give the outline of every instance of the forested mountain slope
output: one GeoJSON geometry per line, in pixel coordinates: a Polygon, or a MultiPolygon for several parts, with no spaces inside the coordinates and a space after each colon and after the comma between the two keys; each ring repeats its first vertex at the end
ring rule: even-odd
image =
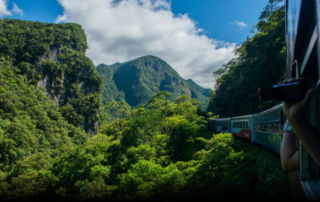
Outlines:
{"type": "Polygon", "coordinates": [[[52,24],[6,19],[0,21],[0,201],[147,201],[197,201],[242,199],[246,201],[277,200],[287,200],[287,174],[282,170],[279,159],[268,151],[235,139],[228,133],[215,134],[207,130],[207,120],[199,114],[199,100],[209,95],[210,91],[200,87],[190,80],[184,81],[164,60],[151,56],[143,57],[122,64],[118,63],[110,66],[101,65],[97,68],[104,77],[104,85],[91,60],[84,56],[87,47],[85,35],[80,26],[75,24],[52,24]],[[113,121],[101,126],[97,134],[92,136],[96,132],[102,87],[104,99],[124,99],[136,107],[141,101],[149,104],[132,109],[124,102],[114,102],[102,108],[106,110],[113,110],[120,115],[113,121]]]}
{"type": "Polygon", "coordinates": [[[142,104],[147,104],[148,100],[155,94],[161,91],[169,91],[174,95],[173,100],[183,94],[187,95],[202,102],[203,106],[207,106],[211,90],[202,88],[190,79],[186,80],[180,77],[178,73],[169,65],[164,61],[154,56],[145,56],[123,63],[117,63],[110,66],[103,64],[98,65],[97,69],[100,75],[104,77],[103,84],[103,95],[102,99],[104,104],[105,104],[114,100],[118,101],[125,100],[131,107],[136,107],[142,104]]]}
{"type": "Polygon", "coordinates": [[[258,88],[272,86],[285,78],[285,59],[286,55],[285,38],[285,15],[284,6],[278,6],[282,1],[279,0],[275,1],[270,1],[262,13],[258,23],[255,26],[258,32],[251,38],[247,38],[235,51],[238,57],[230,61],[221,68],[212,74],[216,78],[215,93],[211,97],[207,110],[213,112],[221,117],[228,117],[255,113],[260,112],[278,104],[277,100],[261,102],[258,97],[258,88]]]}
{"type": "Polygon", "coordinates": [[[98,111],[100,104],[100,96],[102,80],[97,72],[93,63],[90,59],[85,56],[87,46],[85,33],[79,25],[73,23],[61,24],[53,24],[18,20],[8,19],[0,20],[0,57],[6,58],[8,61],[12,61],[12,65],[20,69],[15,74],[23,75],[27,83],[34,86],[38,89],[44,87],[44,92],[58,107],[64,118],[76,126],[81,126],[87,131],[93,134],[98,132],[98,111]]]}

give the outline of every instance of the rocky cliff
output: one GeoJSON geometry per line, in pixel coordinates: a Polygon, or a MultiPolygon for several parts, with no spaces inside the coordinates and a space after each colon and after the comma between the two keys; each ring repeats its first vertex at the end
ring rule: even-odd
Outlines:
{"type": "Polygon", "coordinates": [[[89,132],[93,135],[98,132],[99,125],[98,118],[100,103],[100,96],[102,83],[102,79],[97,72],[93,63],[85,54],[87,47],[86,37],[84,32],[80,26],[74,23],[60,24],[54,24],[17,20],[6,19],[0,21],[0,57],[10,58],[20,71],[25,77],[39,89],[43,87],[45,95],[52,99],[65,119],[70,123],[80,127],[82,126],[85,131],[89,132]]]}

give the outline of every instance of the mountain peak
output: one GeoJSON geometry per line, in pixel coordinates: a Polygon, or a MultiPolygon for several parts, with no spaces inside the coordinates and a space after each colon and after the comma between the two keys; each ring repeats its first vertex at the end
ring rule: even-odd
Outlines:
{"type": "MultiPolygon", "coordinates": [[[[110,88],[106,86],[108,92],[114,91],[110,89],[116,89],[118,98],[123,97],[128,104],[133,107],[148,103],[152,96],[160,91],[169,91],[174,95],[173,99],[177,98],[181,95],[185,94],[202,102],[204,107],[208,104],[209,98],[209,93],[205,93],[206,89],[203,88],[190,79],[186,80],[180,77],[180,75],[165,61],[158,57],[151,55],[147,55],[122,63],[116,63],[111,67],[117,66],[112,72],[113,76],[110,75],[111,71],[107,71],[97,67],[98,72],[105,78],[105,83],[109,83],[110,88]]],[[[108,96],[108,100],[104,100],[104,103],[111,102],[113,97],[108,96]]],[[[121,101],[115,98],[113,100],[121,101]]]]}

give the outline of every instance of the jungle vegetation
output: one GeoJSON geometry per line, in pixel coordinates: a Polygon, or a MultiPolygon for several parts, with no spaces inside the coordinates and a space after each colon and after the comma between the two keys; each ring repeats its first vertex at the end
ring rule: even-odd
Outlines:
{"type": "Polygon", "coordinates": [[[102,84],[102,79],[97,72],[93,63],[85,54],[87,47],[86,36],[81,26],[74,23],[58,24],[7,19],[0,20],[0,57],[4,58],[8,61],[11,61],[12,65],[20,70],[14,72],[25,77],[27,83],[38,88],[42,85],[45,89],[46,95],[55,101],[56,105],[58,105],[64,118],[76,126],[82,127],[87,131],[93,131],[94,123],[98,121],[98,117],[99,109],[101,104],[100,95],[102,84]]]}
{"type": "Polygon", "coordinates": [[[238,57],[233,59],[212,74],[217,81],[214,87],[215,92],[211,95],[209,104],[206,110],[222,117],[229,117],[257,113],[272,107],[279,103],[276,101],[269,101],[261,102],[258,97],[258,88],[272,86],[285,79],[285,60],[286,56],[285,37],[285,6],[281,4],[282,0],[269,0],[269,4],[265,8],[260,17],[258,23],[254,26],[252,32],[257,29],[257,33],[252,37],[243,42],[241,46],[237,47],[234,52],[238,57]]]}
{"type": "Polygon", "coordinates": [[[287,192],[286,174],[282,171],[278,157],[257,147],[233,138],[231,134],[214,134],[207,130],[207,123],[205,119],[197,114],[197,108],[200,102],[184,94],[173,101],[168,98],[174,96],[168,92],[160,92],[150,99],[147,106],[142,106],[133,110],[123,102],[113,102],[106,106],[103,110],[115,110],[119,116],[116,120],[100,129],[98,134],[90,138],[82,131],[64,120],[52,101],[46,97],[41,89],[37,90],[32,86],[25,85],[23,77],[15,78],[14,70],[7,61],[2,61],[0,82],[6,84],[1,90],[2,103],[11,103],[1,108],[0,141],[1,168],[0,177],[0,199],[5,200],[33,200],[37,199],[68,200],[109,200],[113,201],[156,200],[183,200],[211,198],[221,199],[231,199],[235,196],[249,200],[286,198],[287,192]]]}
{"type": "MultiPolygon", "coordinates": [[[[277,200],[286,199],[288,192],[286,173],[281,169],[279,157],[268,151],[234,138],[228,133],[215,134],[207,130],[207,119],[198,112],[202,100],[196,95],[186,93],[180,86],[197,89],[193,82],[180,80],[164,61],[154,57],[143,57],[124,64],[116,64],[109,67],[101,66],[97,69],[104,74],[104,80],[99,76],[91,60],[85,57],[85,51],[87,47],[85,35],[80,26],[75,24],[52,24],[8,19],[0,20],[0,200],[30,200],[77,200],[81,201],[92,200],[126,201],[143,200],[199,200],[203,199],[226,200],[237,198],[249,200],[277,200]],[[88,117],[101,123],[97,134],[92,135],[83,123],[88,121],[88,117]],[[134,77],[121,85],[110,78],[119,76],[129,70],[134,77]],[[49,86],[38,87],[38,83],[45,78],[50,78],[49,86]],[[137,101],[132,98],[126,99],[130,91],[142,94],[136,95],[137,101]],[[52,60],[53,46],[58,48],[57,60],[52,60]],[[109,97],[102,108],[101,95],[109,97]],[[166,79],[161,80],[156,71],[162,71],[166,79]],[[110,122],[105,122],[112,117],[104,116],[110,112],[115,115],[110,122]],[[61,94],[58,104],[54,98],[61,94]],[[107,93],[116,87],[118,91],[107,93]],[[108,78],[108,84],[102,84],[108,78]]],[[[260,64],[262,68],[267,58],[281,61],[277,51],[270,51],[274,56],[266,56],[265,50],[253,42],[261,38],[263,46],[270,40],[269,50],[277,48],[282,39],[274,29],[282,32],[285,28],[281,26],[283,14],[280,8],[270,13],[265,12],[265,17],[257,25],[259,32],[252,39],[248,39],[238,50],[247,51],[221,74],[218,80],[217,94],[212,93],[209,109],[222,115],[229,115],[230,111],[223,114],[224,110],[217,99],[218,94],[224,92],[222,87],[230,84],[224,82],[237,71],[246,70],[245,64],[260,64]],[[261,55],[256,55],[250,60],[249,44],[257,49],[261,48],[261,55]],[[241,58],[245,58],[241,64],[241,58]]],[[[208,91],[198,88],[199,95],[208,96],[208,91]]],[[[266,73],[274,74],[279,71],[268,67],[266,73]]],[[[238,85],[246,85],[243,80],[236,79],[238,85]]],[[[251,72],[253,65],[246,68],[251,72]]],[[[274,79],[269,77],[266,81],[274,79]]]]}
{"type": "Polygon", "coordinates": [[[163,60],[154,56],[144,56],[124,63],[117,63],[110,66],[103,64],[97,65],[97,70],[101,76],[103,76],[103,82],[102,103],[106,104],[113,101],[124,101],[134,108],[136,108],[142,104],[147,104],[153,95],[161,91],[169,91],[174,95],[173,99],[177,98],[181,95],[185,94],[202,102],[201,106],[204,110],[207,106],[209,101],[210,93],[213,90],[203,88],[190,79],[189,80],[185,80],[168,64],[163,60]]]}

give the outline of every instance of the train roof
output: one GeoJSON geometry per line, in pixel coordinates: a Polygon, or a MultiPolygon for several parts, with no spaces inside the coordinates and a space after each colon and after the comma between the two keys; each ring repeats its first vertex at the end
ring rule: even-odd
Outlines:
{"type": "Polygon", "coordinates": [[[213,120],[220,121],[229,121],[231,119],[229,118],[218,118],[213,120]]]}
{"type": "Polygon", "coordinates": [[[273,112],[274,111],[280,109],[284,108],[283,107],[283,104],[280,104],[276,106],[262,112],[255,114],[246,115],[234,117],[224,118],[209,119],[209,121],[229,121],[231,118],[231,120],[240,119],[247,119],[252,117],[250,116],[258,116],[273,112]]]}
{"type": "Polygon", "coordinates": [[[248,115],[246,115],[235,117],[231,117],[232,121],[234,119],[244,119],[251,118],[252,114],[248,115]]]}
{"type": "Polygon", "coordinates": [[[259,113],[253,115],[254,117],[259,116],[270,113],[279,109],[282,109],[283,108],[283,104],[280,104],[274,107],[259,113]]]}

